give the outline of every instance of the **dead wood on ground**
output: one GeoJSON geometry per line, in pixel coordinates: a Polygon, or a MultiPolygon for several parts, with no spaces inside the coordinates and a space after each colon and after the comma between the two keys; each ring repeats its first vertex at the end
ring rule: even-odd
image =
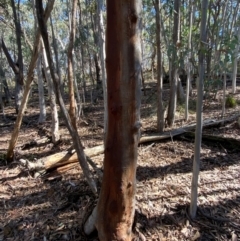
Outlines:
{"type": "MultiPolygon", "coordinates": [[[[60,173],[64,172],[76,166],[74,165],[68,165],[70,164],[78,162],[78,158],[76,153],[69,152],[65,151],[48,156],[41,159],[36,163],[21,160],[22,164],[32,171],[38,170],[42,170],[42,172],[46,172],[54,169],[58,169],[60,173]],[[60,167],[67,165],[66,167],[60,168],[60,167]]],[[[171,131],[165,132],[161,134],[146,136],[140,138],[139,144],[143,144],[149,142],[159,141],[182,135],[182,134],[190,136],[191,135],[193,136],[194,134],[188,134],[192,131],[195,130],[196,124],[192,124],[187,126],[176,129],[171,131]]],[[[103,153],[104,149],[103,145],[102,145],[91,148],[85,149],[85,153],[87,157],[89,163],[97,173],[101,176],[99,170],[91,159],[93,157],[103,153]]],[[[217,127],[217,126],[225,124],[233,121],[237,119],[240,115],[240,113],[236,115],[226,119],[220,120],[216,120],[210,119],[203,121],[203,128],[217,127]]],[[[214,141],[219,140],[217,141],[225,142],[226,138],[207,135],[202,135],[209,140],[214,141]]],[[[239,141],[233,139],[227,138],[229,143],[235,143],[235,145],[239,146],[239,141]]]]}

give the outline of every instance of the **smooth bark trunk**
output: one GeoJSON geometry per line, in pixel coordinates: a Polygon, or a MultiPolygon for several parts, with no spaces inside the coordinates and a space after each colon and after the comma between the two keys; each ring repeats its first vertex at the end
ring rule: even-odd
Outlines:
{"type": "Polygon", "coordinates": [[[7,103],[10,103],[10,99],[11,97],[7,82],[4,70],[0,62],[0,77],[2,84],[2,85],[4,92],[5,96],[4,96],[7,103]]]}
{"type": "MultiPolygon", "coordinates": [[[[6,157],[8,161],[12,161],[14,156],[14,152],[13,151],[17,142],[20,128],[22,121],[23,116],[27,103],[30,91],[31,84],[33,80],[33,75],[36,64],[40,50],[40,33],[39,28],[36,32],[36,34],[34,48],[32,54],[31,59],[28,70],[27,78],[25,86],[25,88],[22,100],[19,110],[18,114],[11,137],[6,157]]],[[[44,21],[46,22],[49,17],[53,7],[54,1],[55,0],[50,0],[52,1],[48,1],[44,15],[44,21]]]]}
{"type": "Polygon", "coordinates": [[[49,43],[48,36],[47,28],[46,24],[43,19],[44,14],[42,0],[40,0],[36,2],[36,4],[37,14],[39,26],[42,36],[47,55],[48,62],[50,70],[51,76],[53,80],[56,92],[56,96],[60,106],[65,122],[65,123],[72,138],[74,146],[78,156],[80,165],[91,189],[94,194],[97,194],[97,188],[89,169],[89,167],[86,160],[86,156],[83,150],[83,147],[79,137],[78,133],[74,128],[71,123],[71,120],[66,108],[61,94],[60,87],[59,79],[57,74],[56,74],[53,62],[50,45],[49,43]]]}
{"type": "Polygon", "coordinates": [[[171,127],[173,126],[175,120],[175,116],[177,100],[178,77],[178,59],[177,50],[179,46],[180,42],[179,36],[180,22],[180,6],[181,2],[177,0],[175,0],[174,3],[174,17],[173,36],[173,43],[174,47],[172,57],[173,62],[172,63],[171,75],[170,84],[171,84],[170,89],[169,105],[168,106],[167,124],[171,127]]]}
{"type": "Polygon", "coordinates": [[[232,80],[232,93],[235,94],[236,92],[236,87],[237,71],[238,56],[240,41],[240,27],[238,27],[237,36],[238,42],[235,48],[234,55],[233,69],[232,80]]]}
{"type": "Polygon", "coordinates": [[[41,39],[43,48],[42,47],[43,62],[43,66],[46,80],[47,80],[48,89],[48,93],[50,105],[51,113],[51,132],[52,142],[55,143],[60,140],[59,127],[58,111],[57,109],[56,96],[55,91],[51,77],[46,53],[43,41],[41,39]]]}
{"type": "Polygon", "coordinates": [[[73,48],[75,37],[75,31],[76,23],[75,16],[76,14],[77,0],[73,0],[72,3],[71,25],[70,32],[69,42],[68,51],[68,80],[69,94],[70,102],[69,113],[71,120],[73,128],[77,131],[77,127],[76,110],[76,106],[74,92],[74,79],[73,56],[73,48]]]}
{"type": "Polygon", "coordinates": [[[38,123],[42,123],[45,122],[46,118],[46,108],[45,103],[44,90],[44,86],[42,72],[42,68],[41,64],[42,60],[42,56],[40,52],[39,57],[37,63],[37,70],[38,82],[38,86],[39,104],[40,114],[39,116],[38,123]]]}
{"type": "Polygon", "coordinates": [[[200,40],[199,63],[199,79],[197,89],[197,114],[196,112],[197,125],[195,133],[194,159],[193,164],[193,169],[191,189],[190,217],[194,219],[196,216],[197,208],[198,186],[198,182],[200,163],[201,144],[202,132],[202,127],[203,123],[202,118],[203,114],[202,113],[203,91],[203,83],[205,67],[204,66],[204,50],[206,47],[205,42],[206,44],[206,22],[207,18],[208,0],[203,0],[202,3],[202,7],[201,11],[202,17],[201,21],[200,40]]]}
{"type": "Polygon", "coordinates": [[[141,68],[140,18],[141,0],[122,1],[116,0],[107,0],[107,4],[106,57],[108,97],[108,126],[106,136],[104,164],[104,172],[100,196],[97,206],[97,219],[96,226],[98,231],[99,239],[102,241],[119,240],[130,241],[135,207],[136,174],[137,160],[137,147],[140,135],[140,102],[141,68]]]}
{"type": "Polygon", "coordinates": [[[189,106],[189,94],[190,90],[191,72],[191,63],[192,49],[191,45],[192,37],[192,33],[193,15],[193,4],[195,4],[191,1],[193,0],[189,0],[189,7],[190,17],[189,30],[188,47],[188,58],[187,75],[187,81],[186,90],[185,107],[185,121],[188,121],[189,115],[188,108],[189,110],[188,104],[189,106]]]}
{"type": "Polygon", "coordinates": [[[157,128],[158,132],[163,132],[164,128],[164,112],[162,96],[163,96],[163,86],[162,61],[161,42],[161,26],[159,4],[159,0],[155,0],[156,20],[156,33],[157,53],[157,94],[158,92],[157,101],[157,128]]]}

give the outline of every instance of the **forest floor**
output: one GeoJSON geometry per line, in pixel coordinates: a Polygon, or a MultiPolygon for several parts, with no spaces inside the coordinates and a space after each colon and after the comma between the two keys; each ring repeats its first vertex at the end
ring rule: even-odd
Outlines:
{"type": "MultiPolygon", "coordinates": [[[[139,145],[139,154],[137,174],[136,210],[133,231],[135,241],[152,240],[170,241],[197,240],[240,240],[240,147],[226,145],[217,141],[203,140],[202,144],[200,173],[198,193],[198,209],[196,219],[192,220],[188,214],[190,199],[194,144],[194,138],[181,136],[167,140],[139,145]]],[[[62,119],[60,121],[61,141],[54,146],[50,140],[50,130],[51,120],[49,106],[47,120],[44,124],[38,124],[38,107],[37,96],[33,96],[29,103],[23,122],[15,152],[15,159],[13,163],[7,164],[4,159],[16,116],[12,107],[5,107],[7,122],[0,115],[0,240],[13,241],[21,240],[25,241],[98,240],[96,233],[89,237],[85,236],[82,229],[82,224],[87,218],[97,201],[87,184],[79,167],[69,170],[63,174],[46,178],[42,177],[34,178],[33,174],[19,165],[18,159],[22,158],[35,161],[44,156],[66,150],[71,146],[71,139],[62,119]],[[44,140],[39,144],[34,144],[39,140],[44,140]]],[[[101,99],[97,104],[86,103],[84,107],[84,116],[79,122],[79,134],[85,148],[93,147],[102,144],[103,136],[103,110],[101,99]]],[[[148,83],[147,95],[142,97],[142,136],[156,133],[156,92],[153,83],[148,83]]],[[[240,128],[236,121],[223,125],[204,129],[202,133],[227,138],[233,138],[240,141],[240,128]]],[[[221,119],[221,93],[217,99],[209,98],[204,101],[204,119],[221,119]]],[[[196,97],[194,94],[190,101],[190,117],[188,123],[184,122],[184,106],[179,106],[176,115],[176,122],[174,129],[195,122],[195,115],[196,97]]],[[[238,101],[238,107],[226,109],[226,118],[240,113],[240,87],[235,97],[238,101]]],[[[103,153],[91,159],[102,169],[103,159],[103,153]]],[[[168,100],[168,90],[166,89],[164,95],[164,101],[168,100]]]]}

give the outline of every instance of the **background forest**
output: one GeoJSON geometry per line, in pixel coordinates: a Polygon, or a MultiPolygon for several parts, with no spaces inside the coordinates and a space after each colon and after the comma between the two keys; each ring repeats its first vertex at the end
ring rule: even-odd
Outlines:
{"type": "MultiPolygon", "coordinates": [[[[106,42],[107,17],[106,3],[102,0],[50,0],[46,1],[24,0],[0,0],[0,141],[0,240],[98,240],[98,233],[94,232],[88,237],[85,224],[94,209],[102,182],[103,174],[104,144],[108,143],[107,136],[109,114],[112,110],[107,99],[110,89],[107,79],[106,42]]],[[[133,240],[228,240],[237,241],[240,237],[240,171],[239,157],[240,151],[240,77],[239,70],[240,20],[239,1],[229,0],[194,1],[190,0],[146,0],[140,1],[136,0],[136,4],[142,3],[139,25],[141,29],[138,48],[141,56],[139,86],[141,90],[141,124],[135,128],[141,128],[141,136],[138,147],[138,164],[136,171],[136,210],[133,222],[133,240]]],[[[112,54],[116,50],[113,43],[112,54]]],[[[125,56],[127,62],[129,56],[125,56]]]]}

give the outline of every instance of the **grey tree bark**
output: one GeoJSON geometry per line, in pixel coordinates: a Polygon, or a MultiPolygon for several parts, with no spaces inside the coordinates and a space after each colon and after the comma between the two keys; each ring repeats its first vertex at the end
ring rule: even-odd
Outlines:
{"type": "Polygon", "coordinates": [[[170,78],[171,83],[170,90],[170,94],[169,101],[167,119],[167,123],[170,127],[174,124],[177,100],[178,77],[178,65],[177,50],[179,46],[177,45],[181,44],[178,42],[179,26],[180,20],[179,22],[180,5],[180,1],[176,0],[174,0],[174,17],[173,36],[173,42],[174,48],[172,56],[171,79],[170,78]]]}
{"type": "Polygon", "coordinates": [[[162,98],[163,92],[163,83],[162,64],[162,59],[161,44],[161,26],[159,6],[159,0],[155,0],[156,21],[156,34],[157,54],[157,94],[158,92],[157,101],[157,128],[158,132],[163,132],[164,128],[164,110],[162,98]]]}
{"type": "MultiPolygon", "coordinates": [[[[27,103],[28,98],[29,96],[31,84],[33,80],[33,74],[40,51],[40,37],[41,37],[39,29],[37,29],[36,34],[34,46],[29,66],[27,76],[24,92],[22,100],[17,117],[9,144],[9,145],[6,157],[8,161],[12,161],[14,157],[14,149],[17,142],[20,128],[22,121],[23,116],[27,103]]],[[[46,22],[49,17],[53,7],[54,1],[55,0],[49,0],[44,13],[44,21],[46,22]]]]}
{"type": "MultiPolygon", "coordinates": [[[[50,17],[50,22],[52,35],[53,47],[55,59],[56,66],[56,70],[58,74],[60,83],[61,89],[62,94],[64,94],[64,84],[62,80],[60,64],[59,63],[59,53],[58,44],[56,40],[53,24],[51,16],[50,17]]],[[[57,29],[55,26],[55,31],[57,31],[57,29]]]]}
{"type": "Polygon", "coordinates": [[[206,22],[207,18],[208,0],[203,0],[202,2],[201,13],[201,19],[200,40],[199,63],[199,79],[197,89],[197,111],[196,115],[197,123],[195,134],[194,158],[193,165],[193,169],[191,189],[190,217],[194,219],[196,216],[197,207],[198,187],[198,182],[200,162],[201,145],[202,131],[202,117],[203,87],[203,82],[205,69],[204,64],[204,51],[206,48],[206,22]]]}
{"type": "Polygon", "coordinates": [[[55,91],[51,77],[50,71],[49,67],[46,53],[44,44],[41,38],[42,43],[42,47],[43,65],[44,69],[45,77],[47,81],[48,89],[48,93],[51,111],[51,132],[52,142],[55,143],[60,140],[59,127],[58,111],[57,109],[56,96],[55,91]]]}
{"type": "MultiPolygon", "coordinates": [[[[5,72],[1,63],[0,64],[0,77],[2,82],[2,86],[4,91],[6,102],[9,103],[10,101],[11,96],[10,93],[6,79],[5,72]]],[[[0,49],[1,47],[1,41],[0,43],[0,49]]]]}
{"type": "Polygon", "coordinates": [[[15,79],[16,83],[15,88],[15,97],[16,113],[18,113],[21,103],[23,97],[24,87],[23,65],[22,47],[21,38],[21,27],[19,13],[17,14],[15,3],[15,1],[13,0],[11,0],[11,5],[12,7],[14,20],[15,28],[17,43],[18,53],[18,57],[16,65],[17,72],[15,72],[15,79]]]}
{"type": "Polygon", "coordinates": [[[188,108],[189,102],[189,93],[190,89],[191,73],[191,64],[192,48],[191,44],[192,38],[192,33],[193,15],[193,1],[189,0],[189,10],[190,14],[189,29],[188,47],[188,58],[187,75],[187,81],[186,90],[185,107],[185,121],[188,121],[189,115],[189,106],[188,108]]]}
{"type": "Polygon", "coordinates": [[[107,94],[107,88],[106,71],[105,60],[106,56],[105,51],[105,32],[103,18],[103,9],[104,5],[103,4],[103,0],[98,0],[97,3],[97,11],[99,23],[98,29],[99,35],[99,40],[100,58],[102,74],[102,84],[104,100],[104,137],[106,134],[108,124],[107,122],[108,118],[108,114],[107,109],[108,111],[107,94]]]}
{"type": "Polygon", "coordinates": [[[239,29],[235,32],[237,32],[237,36],[238,42],[235,48],[234,55],[233,69],[232,80],[232,93],[235,94],[236,92],[236,85],[237,73],[237,69],[238,57],[237,57],[239,52],[240,40],[240,27],[237,28],[239,29]]]}
{"type": "Polygon", "coordinates": [[[49,66],[52,79],[55,87],[57,100],[58,100],[65,122],[65,123],[72,138],[75,149],[79,159],[80,165],[86,178],[89,185],[94,194],[97,194],[97,188],[90,171],[87,163],[86,156],[83,150],[83,147],[78,134],[76,130],[72,126],[70,117],[65,106],[61,93],[60,89],[60,85],[57,73],[55,72],[55,68],[53,62],[50,45],[49,43],[46,23],[45,23],[43,18],[44,14],[42,0],[40,0],[36,2],[36,4],[37,14],[39,26],[43,40],[46,51],[49,66]]]}
{"type": "Polygon", "coordinates": [[[42,72],[42,68],[41,64],[42,60],[42,56],[40,52],[39,57],[37,63],[37,68],[38,84],[38,88],[39,104],[40,112],[39,116],[38,123],[42,123],[45,122],[46,118],[46,108],[45,103],[44,90],[44,86],[42,72]]]}
{"type": "Polygon", "coordinates": [[[72,125],[75,130],[77,130],[76,108],[76,106],[74,92],[74,77],[73,58],[73,48],[75,37],[75,31],[76,23],[75,16],[76,14],[77,0],[73,0],[72,3],[72,8],[71,21],[71,25],[69,37],[68,56],[68,80],[69,94],[70,102],[69,113],[71,120],[72,125]]]}

